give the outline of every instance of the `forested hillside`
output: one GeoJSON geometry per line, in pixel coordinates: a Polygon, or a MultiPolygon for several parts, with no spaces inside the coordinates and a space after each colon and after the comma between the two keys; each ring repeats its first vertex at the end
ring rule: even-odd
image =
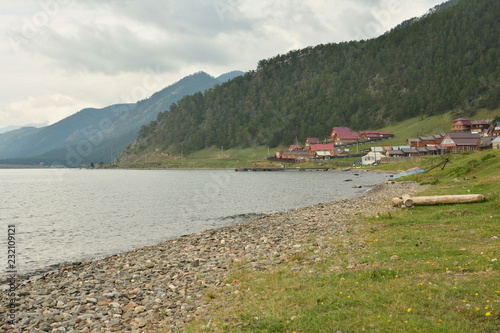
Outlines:
{"type": "Polygon", "coordinates": [[[500,0],[461,0],[419,20],[413,20],[375,39],[365,41],[320,45],[299,50],[260,61],[255,70],[208,91],[183,98],[168,111],[159,114],[157,120],[142,128],[138,139],[127,148],[122,157],[154,148],[175,154],[192,151],[212,146],[239,147],[258,145],[274,146],[292,142],[296,138],[314,137],[325,138],[332,126],[348,126],[356,130],[373,129],[416,116],[424,117],[443,113],[452,110],[469,116],[479,107],[493,108],[499,106],[500,86],[500,48],[499,44],[500,28],[500,0]]]}

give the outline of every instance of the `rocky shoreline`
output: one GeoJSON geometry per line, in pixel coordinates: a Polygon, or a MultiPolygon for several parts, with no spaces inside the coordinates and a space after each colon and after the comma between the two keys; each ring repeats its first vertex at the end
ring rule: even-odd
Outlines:
{"type": "Polygon", "coordinates": [[[0,332],[179,332],[193,318],[207,315],[210,311],[207,292],[223,292],[227,275],[234,262],[246,265],[251,269],[262,270],[286,261],[291,254],[299,252],[309,243],[312,235],[318,244],[323,244],[326,237],[345,237],[356,214],[367,215],[393,209],[387,200],[405,193],[412,194],[421,191],[421,186],[412,182],[388,182],[377,186],[362,197],[315,205],[309,207],[257,217],[249,221],[185,236],[102,259],[59,269],[18,283],[15,307],[15,325],[9,325],[9,299],[6,290],[0,293],[0,332]]]}

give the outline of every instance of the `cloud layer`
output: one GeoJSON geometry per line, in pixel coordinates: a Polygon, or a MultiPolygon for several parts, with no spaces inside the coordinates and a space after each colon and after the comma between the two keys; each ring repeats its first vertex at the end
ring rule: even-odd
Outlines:
{"type": "Polygon", "coordinates": [[[318,44],[371,38],[379,35],[406,19],[421,15],[441,1],[354,0],[350,1],[332,0],[207,0],[188,1],[168,0],[91,0],[87,1],[63,0],[27,0],[0,4],[0,60],[7,66],[2,66],[0,101],[0,127],[16,124],[47,122],[52,123],[85,107],[101,107],[118,102],[135,102],[133,90],[152,74],[158,85],[150,86],[150,94],[194,72],[202,70],[215,76],[235,69],[247,71],[255,68],[258,61],[296,49],[318,44]]]}

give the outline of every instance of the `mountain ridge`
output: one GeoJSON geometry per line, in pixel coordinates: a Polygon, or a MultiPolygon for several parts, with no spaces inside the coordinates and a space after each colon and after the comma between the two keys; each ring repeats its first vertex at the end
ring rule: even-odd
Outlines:
{"type": "Polygon", "coordinates": [[[75,167],[95,161],[108,163],[121,152],[124,147],[136,138],[141,126],[156,119],[158,112],[167,110],[174,103],[184,96],[199,92],[204,91],[224,82],[223,78],[229,80],[244,72],[234,71],[223,75],[221,80],[201,71],[185,77],[153,94],[148,98],[139,101],[135,103],[124,103],[111,105],[103,108],[85,108],[51,125],[39,128],[30,127],[0,134],[0,164],[43,164],[50,165],[54,164],[75,167]]]}

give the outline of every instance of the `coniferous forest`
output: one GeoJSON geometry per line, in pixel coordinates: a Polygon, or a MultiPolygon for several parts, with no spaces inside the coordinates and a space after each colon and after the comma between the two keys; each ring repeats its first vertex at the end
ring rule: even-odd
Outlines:
{"type": "Polygon", "coordinates": [[[142,127],[138,139],[127,148],[124,154],[133,154],[152,146],[171,153],[194,151],[212,146],[243,147],[258,145],[275,146],[292,142],[295,138],[316,137],[323,139],[333,126],[347,126],[355,130],[375,129],[416,116],[425,117],[455,110],[458,116],[471,116],[477,108],[497,108],[500,101],[500,0],[462,0],[435,7],[435,12],[422,18],[408,21],[379,37],[369,40],[312,46],[260,61],[256,69],[205,92],[185,97],[165,111],[160,113],[156,121],[142,127]]]}

